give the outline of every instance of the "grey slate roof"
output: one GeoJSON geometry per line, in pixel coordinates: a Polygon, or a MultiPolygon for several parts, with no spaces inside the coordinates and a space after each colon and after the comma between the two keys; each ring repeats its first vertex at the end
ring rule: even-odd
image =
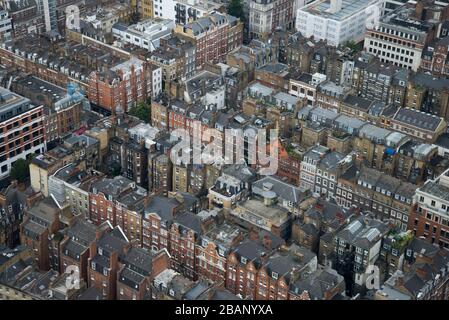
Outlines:
{"type": "Polygon", "coordinates": [[[400,108],[394,117],[395,120],[411,126],[430,131],[434,131],[440,124],[443,121],[442,118],[409,108],[400,108]]]}
{"type": "Polygon", "coordinates": [[[285,200],[289,201],[295,204],[300,202],[304,199],[304,195],[301,192],[297,187],[282,181],[274,176],[265,176],[265,177],[253,183],[252,188],[253,193],[261,195],[265,187],[266,188],[270,188],[271,191],[275,192],[278,197],[285,200]]]}
{"type": "Polygon", "coordinates": [[[248,240],[245,240],[237,246],[234,252],[238,258],[245,257],[249,263],[251,260],[257,268],[260,267],[261,259],[262,256],[267,253],[268,250],[264,247],[258,242],[252,240],[246,239],[248,240]]]}
{"type": "Polygon", "coordinates": [[[159,215],[163,221],[173,221],[173,210],[179,206],[177,199],[160,196],[154,196],[149,203],[145,208],[145,213],[155,213],[159,215]]]}
{"type": "Polygon", "coordinates": [[[174,222],[188,229],[194,230],[197,234],[201,234],[201,220],[197,215],[187,211],[188,212],[182,212],[177,214],[174,219],[174,222]]]}
{"type": "Polygon", "coordinates": [[[314,273],[308,277],[304,279],[299,279],[290,285],[290,290],[297,294],[302,294],[305,290],[309,295],[311,300],[323,300],[325,297],[325,293],[333,289],[337,286],[344,282],[343,276],[339,274],[335,270],[326,268],[320,268],[314,273]]]}

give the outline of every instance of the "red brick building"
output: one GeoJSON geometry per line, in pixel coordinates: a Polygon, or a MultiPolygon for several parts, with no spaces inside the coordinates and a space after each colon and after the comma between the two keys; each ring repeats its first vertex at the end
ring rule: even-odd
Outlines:
{"type": "Polygon", "coordinates": [[[188,106],[185,102],[178,100],[172,103],[168,111],[168,129],[171,131],[177,129],[185,129],[186,127],[186,118],[187,114],[188,106]]]}
{"type": "Polygon", "coordinates": [[[196,247],[196,269],[198,277],[211,281],[220,286],[224,286],[226,279],[226,269],[228,256],[233,249],[247,234],[242,230],[225,222],[215,226],[203,235],[196,247]]]}
{"type": "Polygon", "coordinates": [[[61,268],[60,272],[64,273],[69,266],[74,266],[78,267],[80,278],[87,282],[88,281],[87,270],[88,266],[89,250],[92,245],[101,234],[101,229],[92,224],[80,219],[73,222],[65,231],[65,235],[60,245],[60,264],[61,268]]]}
{"type": "Polygon", "coordinates": [[[150,198],[144,209],[143,226],[143,242],[142,240],[143,247],[155,252],[164,249],[170,250],[170,229],[175,217],[179,212],[183,211],[197,212],[199,202],[197,198],[185,193],[169,193],[167,197],[159,195],[155,195],[150,198]]]}
{"type": "Polygon", "coordinates": [[[126,112],[138,103],[146,101],[147,98],[151,96],[151,89],[152,73],[150,68],[142,61],[135,57],[104,72],[94,71],[90,74],[88,81],[88,97],[91,102],[97,106],[113,114],[119,109],[124,112],[126,112]]]}
{"type": "Polygon", "coordinates": [[[21,233],[21,243],[32,249],[34,252],[34,256],[39,269],[44,271],[49,270],[51,266],[50,259],[51,252],[50,251],[52,246],[51,241],[52,236],[61,228],[60,220],[59,217],[61,213],[56,203],[50,198],[45,198],[26,210],[23,222],[20,227],[21,233]]]}
{"type": "Polygon", "coordinates": [[[423,70],[429,71],[438,76],[449,76],[449,36],[437,40],[433,43],[428,45],[422,56],[420,68],[423,70]]]}
{"type": "Polygon", "coordinates": [[[132,247],[129,249],[121,262],[121,266],[117,278],[117,300],[149,300],[151,297],[151,283],[155,276],[169,267],[169,259],[166,251],[161,251],[153,257],[146,249],[132,247]],[[153,269],[153,263],[157,267],[153,269]]]}
{"type": "Polygon", "coordinates": [[[279,154],[278,161],[278,168],[277,175],[280,177],[287,178],[289,183],[296,185],[294,186],[299,186],[301,162],[299,156],[295,157],[295,155],[291,152],[290,154],[279,142],[278,147],[279,154]]]}
{"type": "Polygon", "coordinates": [[[174,30],[175,34],[193,43],[196,47],[196,63],[197,69],[203,69],[206,63],[215,63],[225,61],[227,54],[242,45],[243,37],[243,23],[231,16],[217,13],[213,13],[185,25],[177,25],[174,30]]]}
{"type": "Polygon", "coordinates": [[[121,176],[118,176],[113,179],[105,178],[98,179],[91,184],[89,190],[89,220],[98,225],[108,220],[112,225],[116,226],[116,215],[117,207],[116,202],[120,195],[133,188],[134,182],[121,176]]]}
{"type": "Polygon", "coordinates": [[[171,224],[169,232],[169,250],[172,260],[172,269],[173,269],[181,273],[188,278],[195,280],[197,280],[195,252],[196,245],[202,230],[202,222],[198,216],[190,212],[181,212],[175,216],[173,224],[171,224]]]}
{"type": "Polygon", "coordinates": [[[315,254],[308,250],[292,244],[289,248],[281,248],[268,258],[266,263],[258,270],[258,273],[255,291],[255,300],[287,300],[289,296],[289,292],[290,284],[299,279],[302,274],[309,274],[317,270],[317,258],[315,254]]]}
{"type": "Polygon", "coordinates": [[[260,268],[265,264],[272,250],[267,246],[262,245],[259,241],[251,240],[245,240],[234,249],[229,255],[227,259],[226,276],[225,287],[231,292],[244,298],[254,299],[256,295],[256,289],[259,281],[258,277],[260,268]]]}
{"type": "Polygon", "coordinates": [[[125,258],[126,252],[131,246],[131,245],[119,226],[114,229],[110,228],[102,234],[97,233],[97,238],[91,245],[89,249],[88,270],[88,287],[94,287],[102,293],[103,298],[110,300],[115,300],[117,291],[117,276],[118,272],[121,267],[119,261],[125,258]]]}

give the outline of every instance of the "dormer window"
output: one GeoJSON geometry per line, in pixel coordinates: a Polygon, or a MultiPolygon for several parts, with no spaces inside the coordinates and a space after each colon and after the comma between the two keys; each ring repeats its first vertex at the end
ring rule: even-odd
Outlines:
{"type": "Polygon", "coordinates": [[[277,280],[278,278],[278,273],[274,272],[272,272],[272,278],[277,280]]]}
{"type": "Polygon", "coordinates": [[[241,257],[241,262],[242,264],[246,264],[247,263],[247,259],[245,257],[241,257]]]}

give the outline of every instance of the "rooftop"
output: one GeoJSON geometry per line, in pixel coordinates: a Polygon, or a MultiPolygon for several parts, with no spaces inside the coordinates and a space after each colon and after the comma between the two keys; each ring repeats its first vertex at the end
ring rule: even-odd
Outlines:
{"type": "Polygon", "coordinates": [[[442,118],[423,112],[414,109],[408,108],[400,108],[394,117],[394,120],[401,122],[407,125],[415,127],[429,131],[435,131],[442,122],[443,120],[442,118]]]}
{"type": "Polygon", "coordinates": [[[361,11],[365,10],[368,6],[377,2],[376,0],[341,0],[341,10],[335,10],[333,13],[331,10],[331,2],[327,0],[317,0],[313,2],[300,9],[302,11],[325,18],[340,21],[344,20],[361,11]]]}

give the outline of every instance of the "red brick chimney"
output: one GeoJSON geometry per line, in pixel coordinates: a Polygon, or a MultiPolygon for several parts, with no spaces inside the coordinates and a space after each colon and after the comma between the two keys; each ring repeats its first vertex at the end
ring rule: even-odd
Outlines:
{"type": "Polygon", "coordinates": [[[249,239],[255,241],[257,241],[259,237],[259,235],[257,231],[253,228],[252,227],[249,231],[249,239]]]}
{"type": "Polygon", "coordinates": [[[263,241],[263,245],[267,250],[271,250],[272,248],[272,240],[268,235],[264,235],[263,241]]]}

